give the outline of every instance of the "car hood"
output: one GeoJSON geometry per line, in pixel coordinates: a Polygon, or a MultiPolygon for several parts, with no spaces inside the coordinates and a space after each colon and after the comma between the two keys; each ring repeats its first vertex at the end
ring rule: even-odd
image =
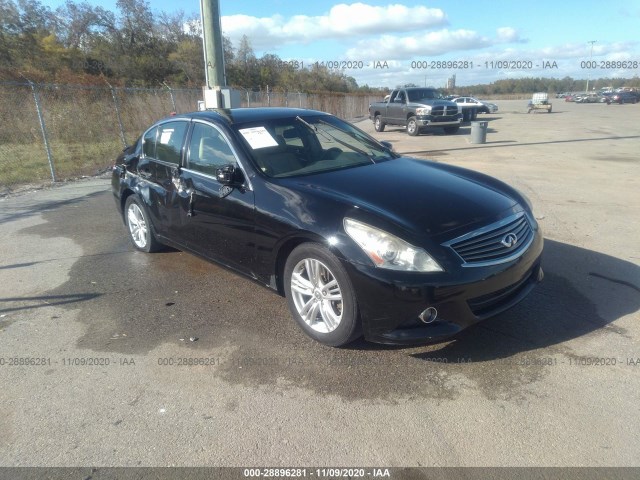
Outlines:
{"type": "Polygon", "coordinates": [[[287,179],[287,187],[296,190],[305,197],[320,196],[326,201],[341,202],[346,209],[346,214],[361,212],[366,212],[417,234],[433,236],[470,224],[494,218],[511,209],[518,203],[509,192],[509,187],[496,180],[478,173],[455,167],[450,167],[422,160],[404,157],[369,165],[295,178],[287,179]]]}
{"type": "Polygon", "coordinates": [[[432,100],[423,99],[422,101],[416,102],[409,102],[406,106],[417,108],[423,106],[428,106],[432,107],[439,106],[458,106],[455,102],[443,99],[430,99],[432,100]]]}

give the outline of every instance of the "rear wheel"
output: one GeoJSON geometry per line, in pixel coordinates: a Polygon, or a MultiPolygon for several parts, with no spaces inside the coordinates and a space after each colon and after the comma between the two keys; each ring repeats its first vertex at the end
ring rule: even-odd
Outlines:
{"type": "Polygon", "coordinates": [[[453,126],[451,127],[444,127],[444,130],[446,134],[454,134],[459,131],[460,126],[453,126]]]}
{"type": "Polygon", "coordinates": [[[407,121],[407,125],[406,127],[408,135],[413,136],[417,136],[419,132],[419,128],[416,120],[415,117],[410,117],[407,121]]]}
{"type": "Polygon", "coordinates": [[[319,342],[331,346],[341,346],[349,343],[361,335],[356,297],[352,284],[346,271],[337,257],[322,245],[314,243],[305,243],[294,249],[287,260],[284,271],[285,292],[289,308],[295,320],[307,335],[319,342]]]}
{"type": "Polygon", "coordinates": [[[145,208],[138,196],[134,194],[128,197],[125,204],[124,212],[126,225],[129,232],[130,239],[136,249],[148,253],[156,251],[160,249],[161,245],[154,236],[149,218],[145,208]]]}
{"type": "Polygon", "coordinates": [[[376,115],[374,121],[374,127],[376,132],[383,132],[385,128],[386,124],[382,121],[380,115],[376,115]]]}

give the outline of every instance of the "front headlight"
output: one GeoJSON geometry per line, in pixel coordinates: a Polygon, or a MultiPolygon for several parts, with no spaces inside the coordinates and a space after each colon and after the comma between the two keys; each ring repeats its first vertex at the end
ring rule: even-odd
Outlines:
{"type": "Polygon", "coordinates": [[[384,231],[346,217],[343,222],[346,233],[358,244],[377,267],[387,269],[403,271],[436,272],[445,271],[425,250],[414,246],[395,236],[384,231]]]}
{"type": "Polygon", "coordinates": [[[416,115],[430,115],[431,111],[431,108],[429,107],[422,107],[420,108],[416,108],[416,115]]]}

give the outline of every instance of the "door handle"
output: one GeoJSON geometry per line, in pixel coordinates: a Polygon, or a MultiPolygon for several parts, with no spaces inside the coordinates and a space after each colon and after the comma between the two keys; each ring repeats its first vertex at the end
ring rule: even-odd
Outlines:
{"type": "Polygon", "coordinates": [[[185,192],[189,194],[189,200],[187,213],[187,217],[193,217],[194,215],[194,211],[195,193],[196,193],[194,189],[190,189],[185,192]]]}

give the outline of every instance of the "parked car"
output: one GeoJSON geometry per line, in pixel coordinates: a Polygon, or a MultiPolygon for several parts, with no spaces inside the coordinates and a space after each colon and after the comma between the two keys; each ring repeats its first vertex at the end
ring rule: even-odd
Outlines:
{"type": "Polygon", "coordinates": [[[611,103],[617,103],[619,104],[630,103],[634,104],[638,102],[638,97],[634,94],[630,92],[624,91],[611,94],[609,98],[611,103]]]}
{"type": "Polygon", "coordinates": [[[487,105],[483,102],[473,97],[459,97],[452,100],[458,104],[461,109],[467,109],[472,108],[478,113],[489,113],[489,109],[487,105]]]}
{"type": "Polygon", "coordinates": [[[495,113],[498,111],[498,107],[497,104],[484,101],[481,100],[482,103],[488,108],[488,112],[485,113],[495,113]]]}
{"type": "Polygon", "coordinates": [[[603,103],[607,103],[607,104],[611,103],[611,97],[613,94],[613,92],[604,92],[600,94],[600,102],[603,103]]]}
{"type": "MultiPolygon", "coordinates": [[[[589,94],[584,94],[577,97],[576,96],[575,102],[578,103],[602,103],[603,101],[603,96],[599,94],[593,93],[587,93],[589,94]]],[[[606,98],[604,101],[606,102],[606,98]]]]}
{"type": "MultiPolygon", "coordinates": [[[[232,269],[285,296],[293,318],[309,337],[331,346],[344,345],[362,335],[370,341],[393,344],[422,343],[446,338],[479,321],[510,308],[524,298],[542,278],[541,258],[543,238],[526,196],[497,179],[459,167],[402,156],[350,124],[320,111],[283,108],[246,108],[183,114],[163,119],[150,126],[135,143],[120,154],[112,170],[112,188],[116,206],[136,250],[152,253],[164,244],[188,251],[232,269]]],[[[203,303],[217,292],[202,292],[203,303]]]]}

